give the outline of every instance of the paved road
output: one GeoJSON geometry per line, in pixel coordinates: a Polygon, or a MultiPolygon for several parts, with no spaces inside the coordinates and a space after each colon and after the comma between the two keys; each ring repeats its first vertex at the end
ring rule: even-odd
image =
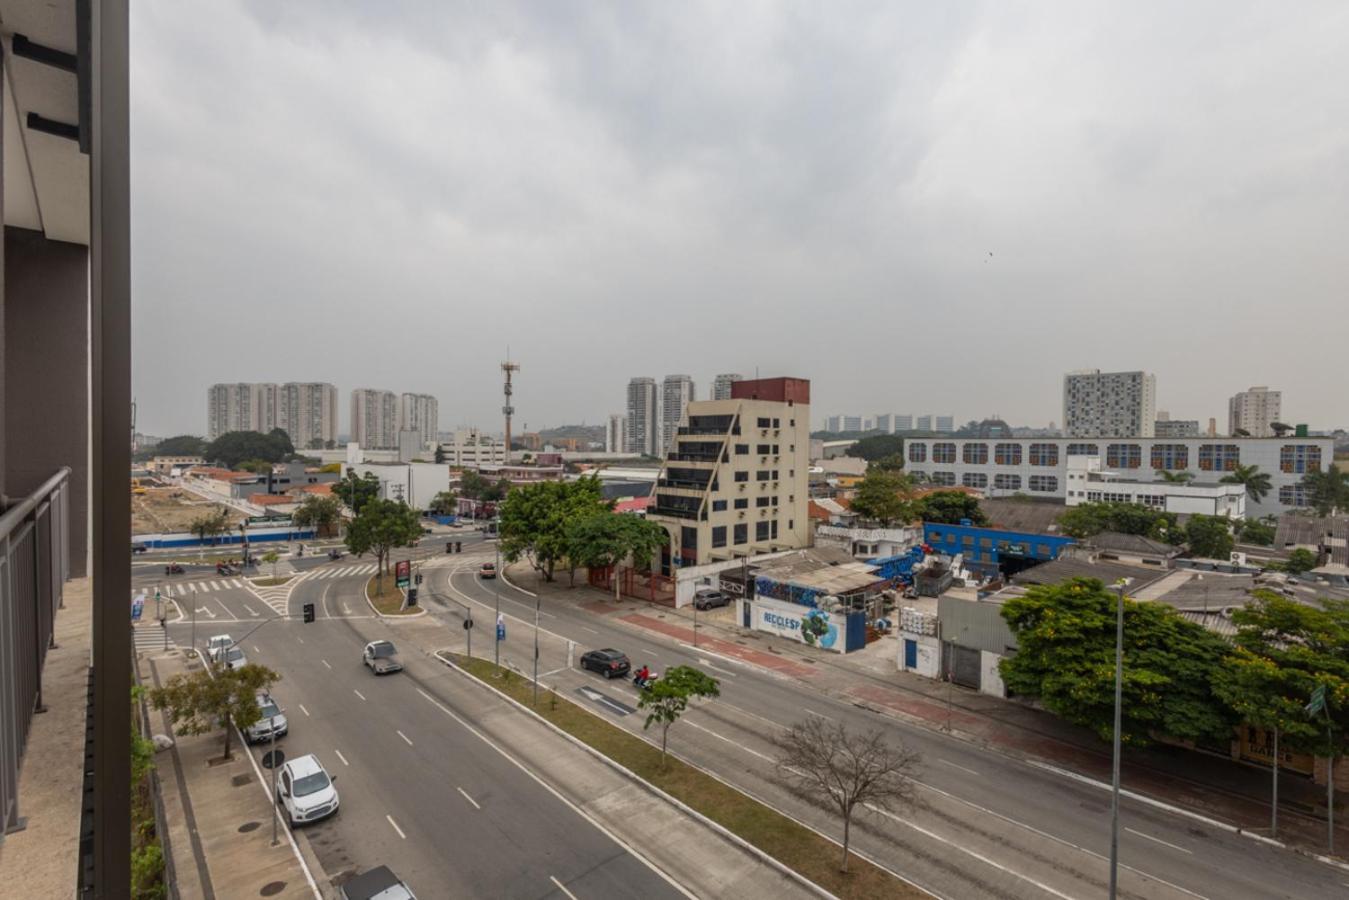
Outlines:
{"type": "MultiPolygon", "coordinates": [[[[451,676],[427,665],[387,678],[374,678],[359,662],[364,630],[377,626],[358,593],[368,574],[316,579],[317,571],[300,580],[286,601],[293,612],[303,602],[315,602],[321,610],[315,623],[306,626],[295,616],[287,618],[245,587],[228,584],[189,594],[197,614],[196,640],[201,645],[214,633],[231,633],[251,660],[275,668],[284,678],[274,691],[290,720],[290,734],[278,743],[289,756],[315,752],[337,779],[343,807],[333,818],[301,830],[331,877],[385,863],[409,881],[421,896],[508,897],[681,897],[683,893],[464,725],[473,718],[451,676]]],[[[190,641],[190,618],[174,616],[169,635],[181,645],[190,641]]]]}
{"type": "MultiPolygon", "coordinates": [[[[1109,840],[1109,793],[990,750],[820,695],[808,696],[806,684],[706,654],[568,605],[555,603],[542,606],[542,629],[588,648],[613,645],[659,670],[680,664],[696,664],[722,679],[722,698],[694,709],[671,733],[672,747],[746,790],[833,834],[832,818],[785,790],[772,776],[773,735],[803,716],[815,715],[861,728],[879,728],[925,753],[921,808],[890,817],[869,813],[856,846],[942,897],[1096,897],[1105,894],[1109,840]]],[[[1121,896],[1212,898],[1323,897],[1349,894],[1349,872],[1142,803],[1126,800],[1121,815],[1121,896]]],[[[479,581],[472,560],[464,560],[458,572],[437,572],[429,584],[429,606],[451,626],[460,614],[455,604],[473,603],[476,615],[490,622],[495,592],[500,589],[502,610],[509,616],[507,646],[513,659],[531,659],[535,599],[508,584],[479,581]]],[[[564,669],[547,680],[572,691],[585,684],[623,705],[636,705],[631,686],[564,669]]],[[[545,638],[544,671],[565,666],[564,642],[545,638]]],[[[612,704],[597,702],[594,708],[640,734],[640,716],[625,716],[612,704]]]]}

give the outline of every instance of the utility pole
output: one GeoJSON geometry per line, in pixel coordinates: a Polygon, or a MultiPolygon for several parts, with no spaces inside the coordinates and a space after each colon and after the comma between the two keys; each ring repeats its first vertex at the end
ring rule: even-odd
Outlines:
{"type": "Polygon", "coordinates": [[[1122,687],[1122,667],[1124,591],[1128,578],[1116,581],[1117,599],[1114,717],[1112,766],[1112,812],[1109,881],[1109,898],[1115,900],[1117,893],[1118,867],[1120,783],[1121,751],[1122,687]]]}
{"type": "Polygon", "coordinates": [[[509,466],[511,461],[511,418],[514,412],[512,401],[513,388],[512,383],[512,377],[513,373],[520,370],[520,365],[510,361],[508,348],[508,358],[500,367],[504,375],[504,383],[503,387],[504,403],[502,409],[505,419],[505,440],[504,455],[505,465],[509,466]]]}
{"type": "Polygon", "coordinates": [[[538,673],[539,651],[539,626],[541,595],[536,593],[536,610],[534,626],[534,646],[533,669],[533,701],[536,708],[538,701],[538,673]]]}
{"type": "Polygon", "coordinates": [[[495,599],[494,639],[495,655],[494,660],[495,664],[499,669],[500,663],[500,638],[496,631],[501,620],[500,605],[500,589],[499,584],[501,575],[499,542],[496,546],[496,562],[495,573],[493,578],[495,599]]]}

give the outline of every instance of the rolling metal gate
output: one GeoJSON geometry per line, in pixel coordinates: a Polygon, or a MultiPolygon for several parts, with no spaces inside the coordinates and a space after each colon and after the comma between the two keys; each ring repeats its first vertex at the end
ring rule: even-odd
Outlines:
{"type": "Polygon", "coordinates": [[[68,577],[68,497],[70,468],[62,468],[33,494],[11,505],[0,517],[0,827],[0,842],[4,834],[23,827],[17,793],[20,765],[33,714],[43,709],[41,673],[47,651],[53,643],[53,626],[56,610],[61,606],[63,586],[68,577]]]}
{"type": "Polygon", "coordinates": [[[981,671],[981,655],[979,650],[965,647],[948,642],[943,642],[943,673],[956,684],[975,689],[980,689],[981,671]]]}

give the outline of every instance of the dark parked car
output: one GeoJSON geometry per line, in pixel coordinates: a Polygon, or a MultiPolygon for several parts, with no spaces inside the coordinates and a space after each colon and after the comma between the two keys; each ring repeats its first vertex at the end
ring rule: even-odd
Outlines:
{"type": "Polygon", "coordinates": [[[627,675],[631,669],[631,664],[627,656],[619,650],[608,648],[609,649],[593,650],[586,653],[581,657],[581,668],[596,671],[608,678],[621,677],[627,675]]]}
{"type": "Polygon", "coordinates": [[[697,590],[694,599],[694,605],[696,609],[705,610],[730,605],[731,597],[718,590],[708,589],[697,590]]]}

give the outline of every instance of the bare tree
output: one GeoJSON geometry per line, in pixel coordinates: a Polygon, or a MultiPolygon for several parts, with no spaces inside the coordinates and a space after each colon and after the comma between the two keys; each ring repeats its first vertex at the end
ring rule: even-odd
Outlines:
{"type": "Polygon", "coordinates": [[[809,793],[830,801],[843,818],[843,847],[841,871],[848,872],[848,865],[851,819],[858,804],[886,809],[914,803],[916,795],[914,781],[921,765],[921,754],[902,745],[891,745],[878,729],[862,733],[850,732],[844,725],[812,717],[795,724],[777,742],[778,750],[777,769],[784,778],[809,793]]]}

